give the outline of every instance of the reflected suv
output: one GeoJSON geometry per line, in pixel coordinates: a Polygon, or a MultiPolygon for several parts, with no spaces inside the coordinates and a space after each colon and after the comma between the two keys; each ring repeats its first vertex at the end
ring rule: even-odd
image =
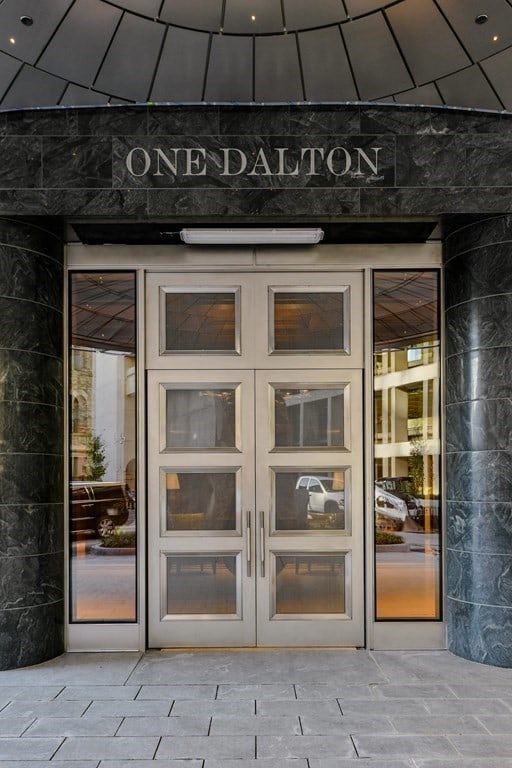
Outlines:
{"type": "Polygon", "coordinates": [[[296,489],[303,489],[307,491],[308,495],[308,512],[335,514],[344,510],[344,491],[338,490],[333,490],[333,478],[326,476],[301,476],[297,482],[296,489]]]}
{"type": "Polygon", "coordinates": [[[92,531],[101,537],[111,534],[116,527],[125,524],[129,514],[127,493],[125,484],[118,482],[102,482],[72,481],[70,485],[70,533],[92,531]]]}

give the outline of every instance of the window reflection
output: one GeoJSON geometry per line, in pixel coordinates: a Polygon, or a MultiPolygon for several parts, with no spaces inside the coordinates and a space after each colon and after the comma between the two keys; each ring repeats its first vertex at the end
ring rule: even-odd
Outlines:
{"type": "Polygon", "coordinates": [[[312,555],[296,553],[292,554],[275,554],[276,577],[275,614],[342,614],[346,612],[345,587],[345,556],[341,554],[337,555],[312,555]]]}
{"type": "Polygon", "coordinates": [[[180,555],[166,557],[167,587],[166,614],[171,615],[194,615],[237,614],[237,556],[221,556],[206,553],[201,555],[180,555]]]}
{"type": "Polygon", "coordinates": [[[340,388],[317,387],[299,388],[288,387],[274,389],[275,439],[275,447],[280,448],[299,448],[310,447],[339,448],[344,447],[344,390],[340,388]]]}
{"type": "Polygon", "coordinates": [[[182,448],[191,449],[235,448],[236,444],[236,386],[231,387],[200,389],[195,388],[169,389],[166,394],[166,449],[182,448]]]}
{"type": "Polygon", "coordinates": [[[439,397],[440,351],[438,312],[438,271],[380,271],[374,273],[374,419],[376,567],[376,615],[378,619],[440,619],[440,401],[439,397]]]}
{"type": "Polygon", "coordinates": [[[236,472],[173,472],[167,471],[165,475],[166,531],[191,530],[235,530],[237,514],[236,504],[237,478],[236,472]]]}
{"type": "Polygon", "coordinates": [[[300,471],[285,471],[273,470],[274,504],[274,519],[276,531],[293,530],[345,530],[349,515],[346,470],[310,470],[300,471]]]}
{"type": "Polygon", "coordinates": [[[315,291],[291,292],[271,289],[271,296],[273,300],[273,334],[274,338],[273,351],[280,352],[319,351],[345,351],[344,328],[344,291],[315,291]]]}
{"type": "Polygon", "coordinates": [[[70,381],[70,547],[71,621],[135,621],[136,615],[136,436],[135,273],[108,273],[82,272],[70,274],[71,347],[69,357],[70,381]]]}

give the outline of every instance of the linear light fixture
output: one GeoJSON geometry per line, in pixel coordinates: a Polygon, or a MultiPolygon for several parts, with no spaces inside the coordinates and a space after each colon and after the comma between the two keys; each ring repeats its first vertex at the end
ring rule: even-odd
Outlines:
{"type": "Polygon", "coordinates": [[[321,228],[237,228],[233,229],[213,228],[187,228],[180,231],[181,240],[185,243],[193,245],[264,244],[279,244],[283,245],[304,244],[317,244],[322,240],[324,233],[321,228]]]}

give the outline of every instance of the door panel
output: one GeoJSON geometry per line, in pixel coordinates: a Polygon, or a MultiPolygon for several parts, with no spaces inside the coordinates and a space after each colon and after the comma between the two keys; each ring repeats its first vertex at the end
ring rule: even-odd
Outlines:
{"type": "Polygon", "coordinates": [[[148,576],[149,646],[350,646],[363,644],[363,527],[361,361],[362,278],[360,274],[149,275],[147,282],[148,324],[148,436],[148,576]]]}
{"type": "Polygon", "coordinates": [[[281,371],[256,371],[256,507],[260,516],[259,559],[265,563],[259,568],[258,601],[258,642],[263,645],[315,645],[320,646],[359,645],[363,644],[363,511],[362,447],[360,435],[354,425],[355,417],[361,413],[361,375],[359,371],[281,371]]]}
{"type": "Polygon", "coordinates": [[[361,273],[329,273],[309,274],[219,274],[207,275],[173,274],[148,274],[146,282],[148,315],[147,352],[147,368],[206,369],[342,368],[361,368],[363,363],[362,350],[362,328],[363,282],[361,273]]]}
{"type": "Polygon", "coordinates": [[[191,371],[164,372],[150,370],[148,377],[148,537],[150,551],[148,573],[149,638],[151,647],[191,645],[255,645],[255,591],[247,565],[253,564],[252,539],[246,532],[254,504],[254,415],[253,372],[191,371]]]}

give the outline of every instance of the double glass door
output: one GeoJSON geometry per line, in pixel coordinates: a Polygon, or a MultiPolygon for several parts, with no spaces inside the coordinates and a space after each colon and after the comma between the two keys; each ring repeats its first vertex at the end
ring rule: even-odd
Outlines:
{"type": "Polygon", "coordinates": [[[149,646],[154,647],[201,646],[358,646],[364,642],[363,577],[363,516],[361,362],[362,281],[359,273],[333,274],[151,275],[148,279],[148,566],[149,646]]]}

